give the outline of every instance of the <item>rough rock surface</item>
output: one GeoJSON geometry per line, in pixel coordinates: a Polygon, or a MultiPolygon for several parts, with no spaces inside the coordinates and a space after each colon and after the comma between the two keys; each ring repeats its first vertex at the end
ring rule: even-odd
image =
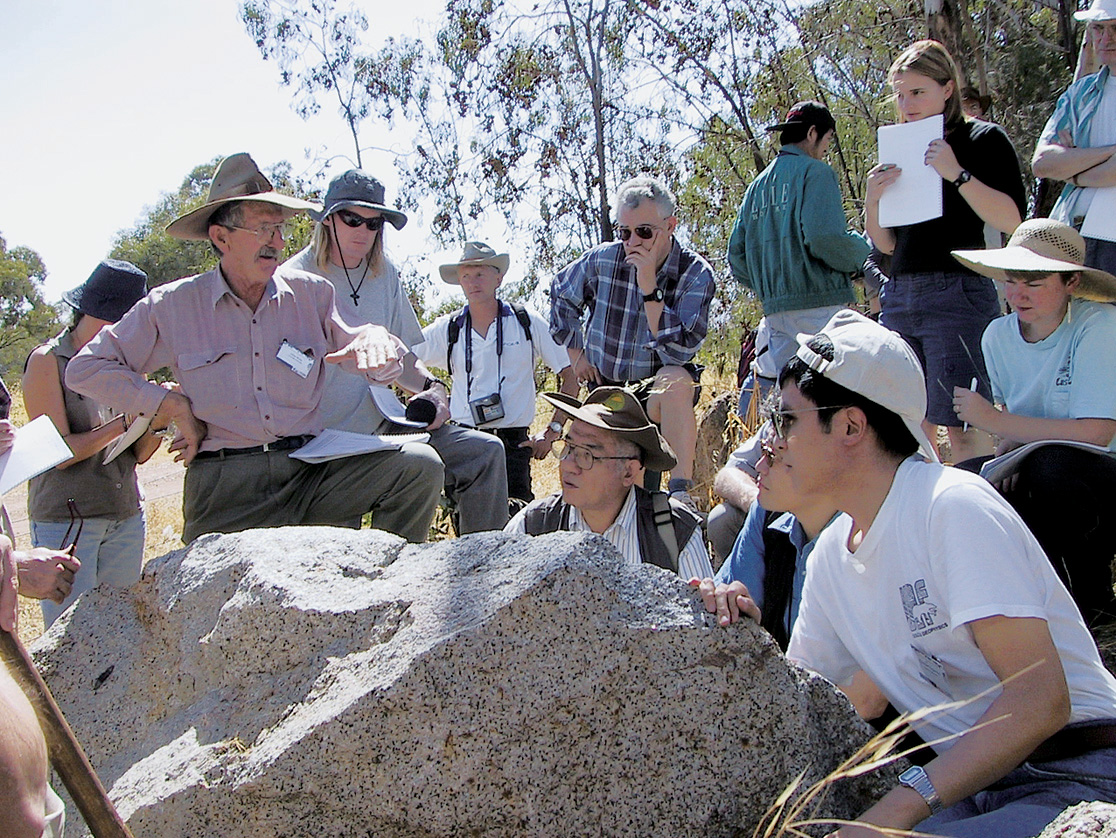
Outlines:
{"type": "Polygon", "coordinates": [[[1042,832],[1039,838],[1116,838],[1116,805],[1099,802],[1086,802],[1066,809],[1042,832]]]}
{"type": "MultiPolygon", "coordinates": [[[[746,834],[776,796],[803,768],[812,782],[865,742],[867,729],[830,685],[787,664],[767,635],[750,623],[725,630],[711,625],[698,600],[677,577],[652,567],[622,568],[611,546],[593,536],[560,534],[532,539],[491,533],[417,547],[380,532],[319,528],[291,528],[209,537],[149,564],[140,583],[129,591],[94,590],[54,625],[34,649],[39,665],[114,800],[136,836],[497,836],[746,834]]],[[[826,800],[829,815],[853,816],[891,781],[888,776],[838,784],[826,800]]],[[[82,834],[81,818],[71,808],[67,834],[82,834]]]]}
{"type": "Polygon", "coordinates": [[[697,488],[694,497],[704,499],[712,488],[715,475],[726,463],[729,455],[739,444],[743,427],[735,412],[738,398],[735,391],[729,391],[713,400],[698,419],[698,434],[695,450],[695,458],[693,478],[697,488]]]}

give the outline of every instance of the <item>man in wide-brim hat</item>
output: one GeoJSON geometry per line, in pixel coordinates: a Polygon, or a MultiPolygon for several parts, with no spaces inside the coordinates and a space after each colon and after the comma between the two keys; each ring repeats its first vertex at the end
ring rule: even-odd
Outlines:
{"type": "Polygon", "coordinates": [[[323,430],[319,410],[327,362],[377,383],[390,383],[399,375],[405,347],[381,327],[352,328],[337,314],[333,286],[319,277],[292,269],[277,272],[290,217],[318,205],[276,192],[248,154],[234,154],[218,164],[205,204],[174,220],[166,229],[173,238],[209,240],[221,258],[214,270],[156,288],[114,326],[103,330],[69,364],[65,382],[74,390],[127,413],[163,418],[176,424],[179,434],[170,447],[188,468],[183,495],[184,542],[208,532],[234,532],[253,527],[299,524],[349,525],[371,511],[374,525],[418,542],[425,539],[442,484],[442,466],[433,451],[403,458],[400,451],[379,452],[308,464],[290,456],[323,430]],[[180,390],[171,392],[146,380],[145,375],[165,366],[172,369],[180,390]]]}
{"type": "Polygon", "coordinates": [[[629,564],[650,563],[676,572],[684,579],[703,579],[712,571],[702,535],[700,518],[683,504],[660,492],[650,493],[641,488],[644,467],[663,472],[676,466],[676,456],[630,390],[604,385],[593,390],[583,402],[562,393],[545,393],[542,397],[573,418],[566,435],[552,446],[560,462],[561,493],[531,503],[510,521],[504,532],[535,535],[562,530],[599,533],[609,540],[629,564]]]}
{"type": "Polygon", "coordinates": [[[1100,66],[1099,71],[1077,78],[1059,98],[1054,112],[1042,130],[1032,161],[1034,176],[1065,182],[1050,217],[1084,231],[1086,238],[1086,265],[1116,274],[1116,242],[1112,241],[1116,223],[1112,212],[1098,205],[1099,224],[1106,236],[1095,235],[1085,221],[1100,189],[1116,185],[1116,92],[1109,80],[1116,69],[1116,0],[1093,0],[1089,8],[1075,13],[1075,19],[1086,23],[1086,35],[1082,46],[1081,65],[1091,65],[1090,54],[1100,66]]]}

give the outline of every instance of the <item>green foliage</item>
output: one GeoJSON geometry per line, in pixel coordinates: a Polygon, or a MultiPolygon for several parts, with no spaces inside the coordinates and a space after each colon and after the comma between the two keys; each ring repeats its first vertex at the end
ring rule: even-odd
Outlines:
{"type": "MultiPolygon", "coordinates": [[[[148,286],[153,288],[178,279],[195,275],[212,269],[218,261],[216,253],[207,241],[183,241],[166,235],[165,227],[178,216],[202,205],[205,201],[219,157],[209,162],[198,165],[187,174],[177,191],[164,193],[154,206],[145,208],[143,218],[135,226],[116,235],[109,257],[132,262],[148,274],[148,286]]],[[[303,180],[292,177],[290,163],[282,161],[266,173],[277,191],[311,200],[317,200],[317,195],[303,180]]],[[[305,213],[294,218],[295,233],[287,240],[284,255],[289,256],[306,246],[312,234],[313,223],[305,213]]]]}
{"type": "Polygon", "coordinates": [[[41,290],[48,273],[40,256],[30,248],[18,246],[9,249],[4,239],[0,236],[0,375],[7,379],[20,373],[25,359],[32,349],[61,330],[63,321],[58,312],[44,300],[41,290]]]}

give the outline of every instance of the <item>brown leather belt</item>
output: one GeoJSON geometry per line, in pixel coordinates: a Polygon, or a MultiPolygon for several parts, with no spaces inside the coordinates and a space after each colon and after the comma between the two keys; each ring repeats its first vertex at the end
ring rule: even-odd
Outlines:
{"type": "Polygon", "coordinates": [[[1065,727],[1040,744],[1027,758],[1027,762],[1047,762],[1071,758],[1097,749],[1116,747],[1116,721],[1104,720],[1093,723],[1081,723],[1065,727]]]}

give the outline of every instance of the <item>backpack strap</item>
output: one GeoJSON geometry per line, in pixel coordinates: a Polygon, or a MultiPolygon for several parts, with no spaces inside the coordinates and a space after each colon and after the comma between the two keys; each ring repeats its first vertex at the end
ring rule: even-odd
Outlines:
{"type": "Polygon", "coordinates": [[[452,351],[460,335],[461,328],[464,318],[466,307],[463,307],[452,315],[449,321],[447,331],[447,346],[446,369],[452,379],[452,351]]]}
{"type": "Polygon", "coordinates": [[[674,528],[672,514],[668,494],[661,492],[652,492],[651,496],[653,512],[653,520],[657,531],[667,549],[667,553],[670,559],[673,570],[677,570],[680,551],[674,528]]]}
{"type": "Polygon", "coordinates": [[[521,304],[517,302],[512,302],[508,304],[518,320],[526,335],[529,344],[533,344],[530,316],[526,308],[521,304]]]}
{"type": "Polygon", "coordinates": [[[556,494],[529,505],[524,514],[525,532],[532,536],[555,532],[565,529],[568,524],[569,507],[561,499],[561,494],[556,494]]]}

